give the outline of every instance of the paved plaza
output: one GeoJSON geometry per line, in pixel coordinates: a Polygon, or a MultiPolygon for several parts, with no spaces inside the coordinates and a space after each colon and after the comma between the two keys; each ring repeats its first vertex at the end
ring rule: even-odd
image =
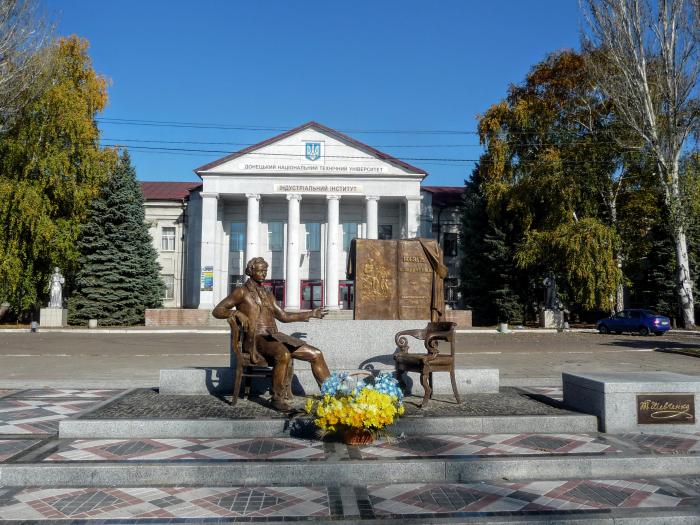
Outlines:
{"type": "MultiPolygon", "coordinates": [[[[35,384],[50,386],[105,388],[148,387],[157,385],[161,368],[195,367],[220,367],[229,365],[229,338],[225,329],[211,333],[140,333],[136,331],[125,333],[7,333],[0,332],[0,387],[30,387],[35,384]]],[[[666,371],[700,375],[700,359],[688,356],[656,352],[655,349],[690,348],[700,349],[700,332],[675,331],[661,337],[643,337],[635,335],[603,335],[588,332],[548,333],[535,332],[502,334],[471,331],[457,335],[458,367],[499,368],[502,385],[560,385],[562,371],[666,371]]],[[[394,348],[387,348],[387,354],[392,353],[394,348]]]]}
{"type": "Polygon", "coordinates": [[[599,433],[593,416],[571,412],[562,402],[561,371],[670,371],[700,375],[700,358],[654,351],[673,348],[700,348],[700,333],[680,332],[663,337],[609,336],[583,332],[494,334],[474,331],[458,335],[459,366],[499,368],[503,384],[500,394],[470,394],[459,403],[440,395],[421,411],[416,398],[408,398],[407,412],[390,434],[368,445],[352,446],[319,435],[299,411],[290,420],[271,410],[265,397],[239,401],[233,408],[217,397],[164,395],[154,391],[161,367],[222,366],[228,365],[228,335],[222,331],[213,333],[0,333],[0,521],[4,523],[116,524],[167,523],[284,523],[300,521],[319,523],[548,523],[552,520],[593,523],[700,523],[700,432],[599,433]],[[236,434],[221,423],[238,425],[236,434]]]}
{"type": "MultiPolygon", "coordinates": [[[[681,434],[517,433],[436,434],[384,437],[367,446],[349,446],[333,441],[287,437],[66,439],[57,436],[58,422],[78,414],[64,409],[73,403],[88,414],[119,403],[127,393],[121,390],[37,388],[4,392],[0,400],[0,477],[5,480],[43,480],[44,486],[24,482],[0,487],[0,519],[4,523],[171,523],[206,523],[314,521],[320,523],[399,523],[458,522],[519,523],[518,518],[541,524],[554,517],[564,520],[586,516],[586,523],[607,523],[607,519],[625,519],[641,523],[695,523],[700,500],[700,476],[682,475],[682,464],[697,466],[700,455],[700,434],[681,434]],[[320,483],[288,483],[278,472],[301,467],[308,473],[330,467],[332,476],[320,483]],[[383,473],[359,483],[344,483],[344,472],[376,464],[383,473]],[[485,472],[514,462],[521,465],[522,479],[490,479],[485,472]],[[626,469],[608,468],[621,476],[586,476],[571,466],[586,462],[591,473],[616,461],[633,466],[626,469]],[[57,482],[55,466],[63,473],[87,472],[97,481],[83,486],[57,482]],[[476,464],[480,467],[458,480],[446,476],[442,482],[429,475],[431,465],[443,472],[476,464]],[[213,472],[224,467],[250,473],[247,479],[224,475],[225,484],[208,485],[206,480],[221,481],[213,472]],[[404,476],[409,465],[430,480],[390,480],[404,476]],[[638,475],[659,462],[667,469],[665,476],[638,475]],[[550,462],[561,476],[549,478],[534,471],[550,462]],[[195,484],[187,482],[192,469],[202,473],[195,484]],[[98,483],[111,474],[110,483],[98,483]],[[124,468],[134,469],[123,477],[124,468]]],[[[527,387],[517,391],[558,404],[562,390],[555,387],[527,387]]]]}

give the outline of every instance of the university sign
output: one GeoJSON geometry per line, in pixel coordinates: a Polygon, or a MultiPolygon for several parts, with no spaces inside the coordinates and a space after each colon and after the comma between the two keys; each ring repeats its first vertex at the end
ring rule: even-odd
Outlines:
{"type": "Polygon", "coordinates": [[[305,173],[334,174],[345,174],[362,175],[381,174],[385,172],[385,168],[381,166],[338,165],[304,164],[266,163],[239,163],[239,171],[253,172],[292,173],[300,172],[305,173]]]}
{"type": "Polygon", "coordinates": [[[347,184],[301,184],[275,184],[274,188],[276,192],[283,193],[334,194],[363,194],[363,188],[361,185],[347,184]]]}

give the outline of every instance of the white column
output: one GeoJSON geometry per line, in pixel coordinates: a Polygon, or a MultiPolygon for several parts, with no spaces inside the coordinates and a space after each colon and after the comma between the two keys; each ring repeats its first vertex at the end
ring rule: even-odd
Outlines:
{"type": "Polygon", "coordinates": [[[420,213],[421,196],[406,196],[406,238],[414,238],[418,236],[420,221],[420,213]]]}
{"type": "Polygon", "coordinates": [[[218,205],[219,193],[201,192],[202,204],[202,214],[201,255],[200,259],[201,263],[200,273],[200,278],[199,309],[212,309],[214,306],[214,287],[210,290],[204,290],[204,271],[212,271],[212,275],[217,276],[216,240],[218,205]]]}
{"type": "Polygon", "coordinates": [[[228,242],[229,234],[225,229],[223,221],[225,200],[221,196],[218,200],[216,228],[216,263],[215,267],[216,273],[214,279],[214,304],[216,305],[228,295],[227,287],[228,281],[228,260],[229,246],[228,242]]]}
{"type": "Polygon", "coordinates": [[[248,201],[247,206],[246,246],[246,257],[244,263],[245,264],[253,258],[259,256],[259,230],[260,226],[259,221],[259,213],[260,195],[258,194],[247,193],[246,196],[248,201]]]}
{"type": "Polygon", "coordinates": [[[338,288],[339,272],[339,254],[340,250],[339,229],[339,209],[340,195],[327,195],[328,208],[327,211],[327,235],[326,258],[326,272],[324,284],[325,290],[325,307],[331,309],[339,309],[339,292],[338,288]]]}
{"type": "Polygon", "coordinates": [[[288,211],[287,232],[286,277],[285,286],[286,308],[294,310],[300,308],[300,290],[299,269],[300,263],[299,259],[300,255],[300,248],[299,244],[300,234],[300,207],[301,195],[297,194],[288,194],[286,197],[288,201],[288,211]]]}
{"type": "Polygon", "coordinates": [[[366,237],[368,239],[378,239],[378,206],[379,196],[366,196],[366,224],[367,228],[366,237]]]}

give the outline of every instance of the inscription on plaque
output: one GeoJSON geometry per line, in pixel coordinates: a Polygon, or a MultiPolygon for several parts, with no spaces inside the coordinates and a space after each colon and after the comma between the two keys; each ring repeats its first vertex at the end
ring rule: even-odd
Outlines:
{"type": "Polygon", "coordinates": [[[399,298],[399,319],[430,319],[430,311],[432,291],[433,271],[420,243],[414,241],[400,240],[398,244],[398,264],[399,298]]]}
{"type": "Polygon", "coordinates": [[[695,424],[695,415],[694,394],[657,393],[655,394],[641,394],[637,395],[637,424],[695,424]]]}

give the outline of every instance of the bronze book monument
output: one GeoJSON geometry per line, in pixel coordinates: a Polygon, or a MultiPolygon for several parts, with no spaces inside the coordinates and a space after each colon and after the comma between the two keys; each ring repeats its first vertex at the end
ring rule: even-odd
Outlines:
{"type": "Polygon", "coordinates": [[[436,241],[428,239],[385,240],[357,239],[351,252],[348,267],[348,275],[355,280],[355,320],[426,320],[437,321],[441,318],[444,311],[443,278],[447,275],[447,269],[444,265],[442,253],[436,241]]]}

